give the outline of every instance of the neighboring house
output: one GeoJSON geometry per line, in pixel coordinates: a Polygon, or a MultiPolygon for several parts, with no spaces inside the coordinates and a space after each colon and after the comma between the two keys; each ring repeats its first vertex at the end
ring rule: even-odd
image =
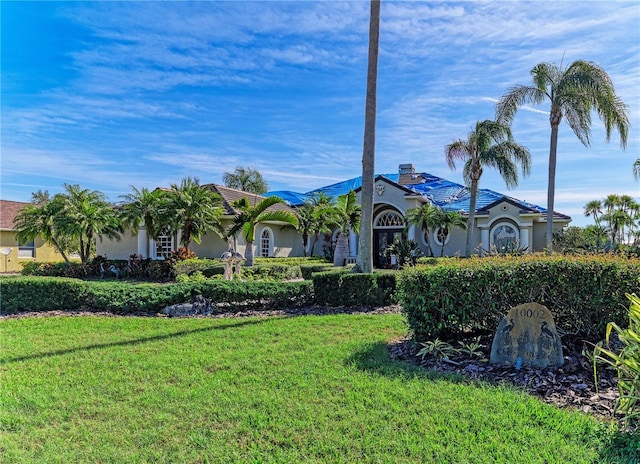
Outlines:
{"type": "MultiPolygon", "coordinates": [[[[375,176],[373,227],[374,264],[378,267],[389,266],[386,248],[399,238],[415,239],[426,255],[439,256],[444,245],[444,256],[464,255],[466,230],[452,229],[442,244],[438,234],[412,225],[406,226],[404,216],[408,209],[430,203],[449,211],[459,211],[466,217],[468,213],[470,194],[465,186],[425,173],[416,173],[413,164],[401,164],[397,174],[383,174],[375,176]]],[[[479,189],[473,235],[474,249],[490,251],[516,248],[527,252],[544,250],[547,209],[488,189],[479,189]]],[[[137,234],[127,233],[120,242],[106,240],[97,242],[97,253],[113,259],[125,259],[136,252],[144,257],[160,258],[176,247],[179,237],[164,237],[157,243],[147,237],[142,228],[137,234]]],[[[302,239],[296,230],[276,223],[258,224],[254,246],[254,256],[303,256],[302,239]]],[[[303,193],[287,191],[267,192],[265,196],[275,195],[288,202],[273,207],[291,209],[301,205],[315,194],[321,193],[334,198],[354,189],[360,201],[362,178],[358,177],[303,193]]],[[[265,197],[211,184],[210,188],[222,195],[225,212],[223,223],[227,228],[235,212],[231,204],[244,196],[256,202],[265,197]]],[[[201,244],[192,244],[192,249],[199,257],[218,258],[227,248],[227,243],[215,234],[211,233],[204,237],[201,244]]],[[[554,229],[562,229],[572,220],[569,216],[553,212],[554,229]]],[[[349,241],[350,255],[349,262],[356,262],[358,237],[352,231],[349,241]]],[[[244,255],[246,245],[241,237],[236,236],[236,249],[244,255]]],[[[320,242],[315,249],[317,254],[324,244],[320,242]]],[[[326,239],[335,239],[335,235],[326,239]]]]}
{"type": "MultiPolygon", "coordinates": [[[[387,267],[388,259],[385,249],[397,239],[406,238],[415,240],[426,254],[440,255],[442,245],[445,256],[464,255],[466,236],[466,231],[454,228],[442,244],[437,233],[426,233],[415,226],[406,227],[404,216],[408,209],[430,203],[449,211],[458,211],[468,217],[470,195],[467,187],[427,173],[416,173],[413,164],[400,164],[398,174],[376,175],[374,186],[373,236],[374,264],[378,267],[387,267]]],[[[486,189],[479,189],[476,205],[477,209],[472,234],[475,249],[489,251],[519,248],[528,252],[544,250],[547,209],[486,189]]],[[[308,192],[304,194],[286,191],[271,192],[266,195],[278,195],[294,207],[300,205],[314,194],[322,193],[333,198],[353,190],[357,193],[360,202],[361,188],[361,176],[308,192]]],[[[554,229],[561,229],[572,220],[569,216],[553,212],[554,229]]],[[[350,233],[350,253],[352,262],[357,254],[357,235],[350,233]]]]}
{"type": "Polygon", "coordinates": [[[18,272],[22,271],[22,264],[35,261],[40,262],[53,262],[64,260],[54,247],[45,242],[41,237],[37,237],[34,241],[23,243],[18,242],[16,238],[16,231],[13,225],[14,219],[20,210],[30,203],[0,200],[0,272],[18,272]]]}
{"type": "MultiPolygon", "coordinates": [[[[144,258],[163,259],[179,246],[180,238],[179,234],[163,236],[156,241],[148,237],[143,225],[135,234],[130,230],[126,231],[120,241],[105,239],[97,241],[96,254],[112,259],[127,259],[133,254],[139,254],[144,258]]],[[[295,229],[286,224],[278,222],[265,222],[258,225],[255,232],[254,251],[254,257],[273,257],[302,256],[303,252],[302,239],[295,229]]],[[[224,213],[222,219],[222,225],[224,229],[230,226],[233,218],[238,212],[233,206],[234,201],[247,197],[252,204],[256,204],[266,197],[214,184],[205,184],[221,196],[224,213]]],[[[190,249],[200,258],[220,258],[221,254],[228,250],[229,244],[215,233],[211,232],[203,237],[200,244],[191,241],[190,249]]],[[[239,232],[235,238],[234,248],[245,256],[246,253],[246,243],[239,232]]],[[[275,204],[267,210],[282,210],[295,211],[292,207],[286,204],[275,204]]]]}

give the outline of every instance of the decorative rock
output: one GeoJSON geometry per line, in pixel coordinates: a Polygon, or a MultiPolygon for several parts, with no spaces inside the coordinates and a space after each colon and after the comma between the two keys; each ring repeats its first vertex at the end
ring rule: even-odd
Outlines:
{"type": "Polygon", "coordinates": [[[192,299],[190,303],[186,303],[167,306],[162,310],[162,314],[173,317],[181,317],[199,315],[209,315],[214,311],[209,301],[201,295],[197,295],[192,299]]]}
{"type": "Polygon", "coordinates": [[[554,321],[550,312],[546,307],[537,303],[525,303],[511,309],[505,318],[500,322],[492,343],[490,362],[494,364],[508,364],[512,366],[519,364],[530,367],[541,368],[562,366],[564,361],[561,340],[557,333],[554,321]]]}

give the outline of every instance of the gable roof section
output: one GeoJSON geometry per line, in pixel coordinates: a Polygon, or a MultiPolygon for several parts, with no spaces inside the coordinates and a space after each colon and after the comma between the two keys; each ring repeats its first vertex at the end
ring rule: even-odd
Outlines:
{"type": "MultiPolygon", "coordinates": [[[[247,197],[251,205],[255,205],[266,198],[268,196],[263,196],[214,184],[206,184],[213,191],[221,195],[224,210],[226,215],[234,216],[240,212],[232,205],[237,201],[247,197]]],[[[270,206],[266,211],[285,211],[294,212],[292,208],[288,205],[283,203],[270,206]]]]}
{"type": "Polygon", "coordinates": [[[15,230],[13,224],[14,219],[20,210],[30,203],[0,200],[0,230],[10,231],[15,230]]]}

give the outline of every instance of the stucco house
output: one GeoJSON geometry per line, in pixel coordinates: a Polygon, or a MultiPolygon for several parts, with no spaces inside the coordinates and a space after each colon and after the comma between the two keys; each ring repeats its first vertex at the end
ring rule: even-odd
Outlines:
{"type": "MultiPolygon", "coordinates": [[[[396,240],[403,237],[414,240],[419,244],[425,254],[439,256],[443,246],[445,256],[465,255],[466,231],[461,229],[452,229],[443,243],[438,239],[438,233],[427,233],[410,224],[407,230],[404,218],[406,210],[430,203],[447,211],[459,211],[466,219],[469,209],[470,195],[467,187],[424,172],[416,172],[414,164],[400,164],[398,173],[376,175],[374,185],[373,241],[374,265],[381,267],[388,265],[388,257],[384,250],[396,240]]],[[[479,189],[476,205],[475,223],[472,230],[473,250],[499,250],[512,245],[527,252],[542,251],[546,244],[545,229],[548,216],[545,208],[487,189],[479,189]]],[[[270,192],[266,195],[278,195],[293,206],[298,206],[315,194],[323,193],[328,196],[335,197],[353,190],[357,193],[360,202],[362,177],[358,177],[301,194],[287,191],[270,192]]],[[[555,230],[565,227],[572,219],[568,216],[555,211],[551,217],[555,230]]],[[[352,233],[349,240],[351,260],[357,255],[357,236],[352,233]]]]}
{"type": "MultiPolygon", "coordinates": [[[[437,233],[427,233],[415,226],[406,227],[404,216],[408,209],[430,203],[449,211],[458,211],[467,217],[469,206],[469,190],[464,186],[424,172],[416,172],[413,164],[401,164],[397,173],[376,175],[374,187],[373,241],[374,247],[374,263],[378,268],[389,265],[385,249],[397,239],[404,238],[416,240],[425,254],[440,255],[443,246],[445,256],[465,255],[466,230],[453,229],[442,244],[437,233]]],[[[545,245],[545,229],[548,216],[545,208],[487,189],[480,189],[478,193],[477,208],[472,235],[475,250],[500,249],[510,244],[528,252],[543,250],[545,245]]],[[[147,237],[142,228],[135,234],[128,231],[120,242],[105,240],[97,242],[97,253],[112,259],[125,259],[134,253],[153,258],[160,258],[177,246],[179,236],[164,237],[157,243],[147,237]]],[[[265,223],[257,225],[254,256],[272,257],[303,256],[302,237],[294,230],[279,223],[265,223]]],[[[265,196],[276,195],[287,202],[273,207],[294,209],[316,194],[322,193],[333,198],[353,190],[361,199],[361,178],[357,177],[307,192],[277,191],[267,192],[265,196]]],[[[224,224],[228,225],[235,214],[232,203],[245,196],[255,203],[263,197],[209,183],[210,188],[221,195],[225,209],[224,224]]],[[[218,258],[227,248],[227,243],[215,234],[209,234],[198,244],[193,244],[192,249],[199,257],[218,258]]],[[[551,217],[555,229],[562,229],[572,220],[569,216],[554,211],[551,217]]],[[[354,262],[357,254],[357,235],[352,232],[349,239],[350,257],[347,261],[354,262]]],[[[236,249],[246,255],[246,245],[241,236],[236,236],[236,249]]],[[[322,244],[314,250],[321,250],[322,244]]]]}
{"type": "Polygon", "coordinates": [[[64,260],[54,247],[45,242],[41,237],[37,237],[32,241],[24,243],[20,242],[16,239],[16,231],[13,224],[14,219],[21,209],[28,205],[28,203],[4,200],[0,200],[0,272],[18,272],[22,271],[22,264],[29,262],[55,262],[64,260]]]}
{"type": "MultiPolygon", "coordinates": [[[[180,234],[161,236],[158,241],[149,238],[143,225],[138,231],[127,230],[120,241],[105,239],[97,241],[96,248],[97,254],[112,259],[127,259],[133,254],[139,254],[144,258],[163,259],[180,245],[180,234]]],[[[258,224],[255,231],[254,256],[263,257],[270,257],[303,256],[302,238],[295,230],[284,223],[272,221],[258,224]]],[[[266,197],[214,184],[204,185],[220,195],[224,211],[222,219],[222,225],[225,229],[230,225],[233,218],[238,212],[233,206],[234,202],[243,198],[248,198],[251,204],[256,204],[266,197]]],[[[199,258],[220,258],[223,252],[227,251],[229,244],[213,232],[203,236],[200,245],[192,241],[190,248],[199,258]]],[[[245,256],[246,244],[241,234],[236,234],[234,248],[245,256]]],[[[275,204],[267,210],[284,210],[295,212],[289,204],[275,204]]]]}

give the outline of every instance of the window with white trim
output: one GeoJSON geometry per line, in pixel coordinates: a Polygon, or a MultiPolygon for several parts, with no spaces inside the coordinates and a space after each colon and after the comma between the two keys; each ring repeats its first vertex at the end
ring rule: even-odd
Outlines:
{"type": "Polygon", "coordinates": [[[264,228],[261,234],[260,241],[260,257],[269,257],[271,253],[271,230],[264,228]]]}
{"type": "Polygon", "coordinates": [[[449,241],[451,237],[450,229],[447,227],[440,227],[435,230],[435,231],[433,235],[435,243],[440,246],[446,245],[449,241]]]}
{"type": "Polygon", "coordinates": [[[155,243],[156,253],[156,258],[165,259],[169,257],[171,253],[174,249],[174,242],[172,234],[163,234],[158,237],[155,243]]]}
{"type": "Polygon", "coordinates": [[[24,242],[18,242],[18,258],[35,258],[35,240],[24,242]]]}

